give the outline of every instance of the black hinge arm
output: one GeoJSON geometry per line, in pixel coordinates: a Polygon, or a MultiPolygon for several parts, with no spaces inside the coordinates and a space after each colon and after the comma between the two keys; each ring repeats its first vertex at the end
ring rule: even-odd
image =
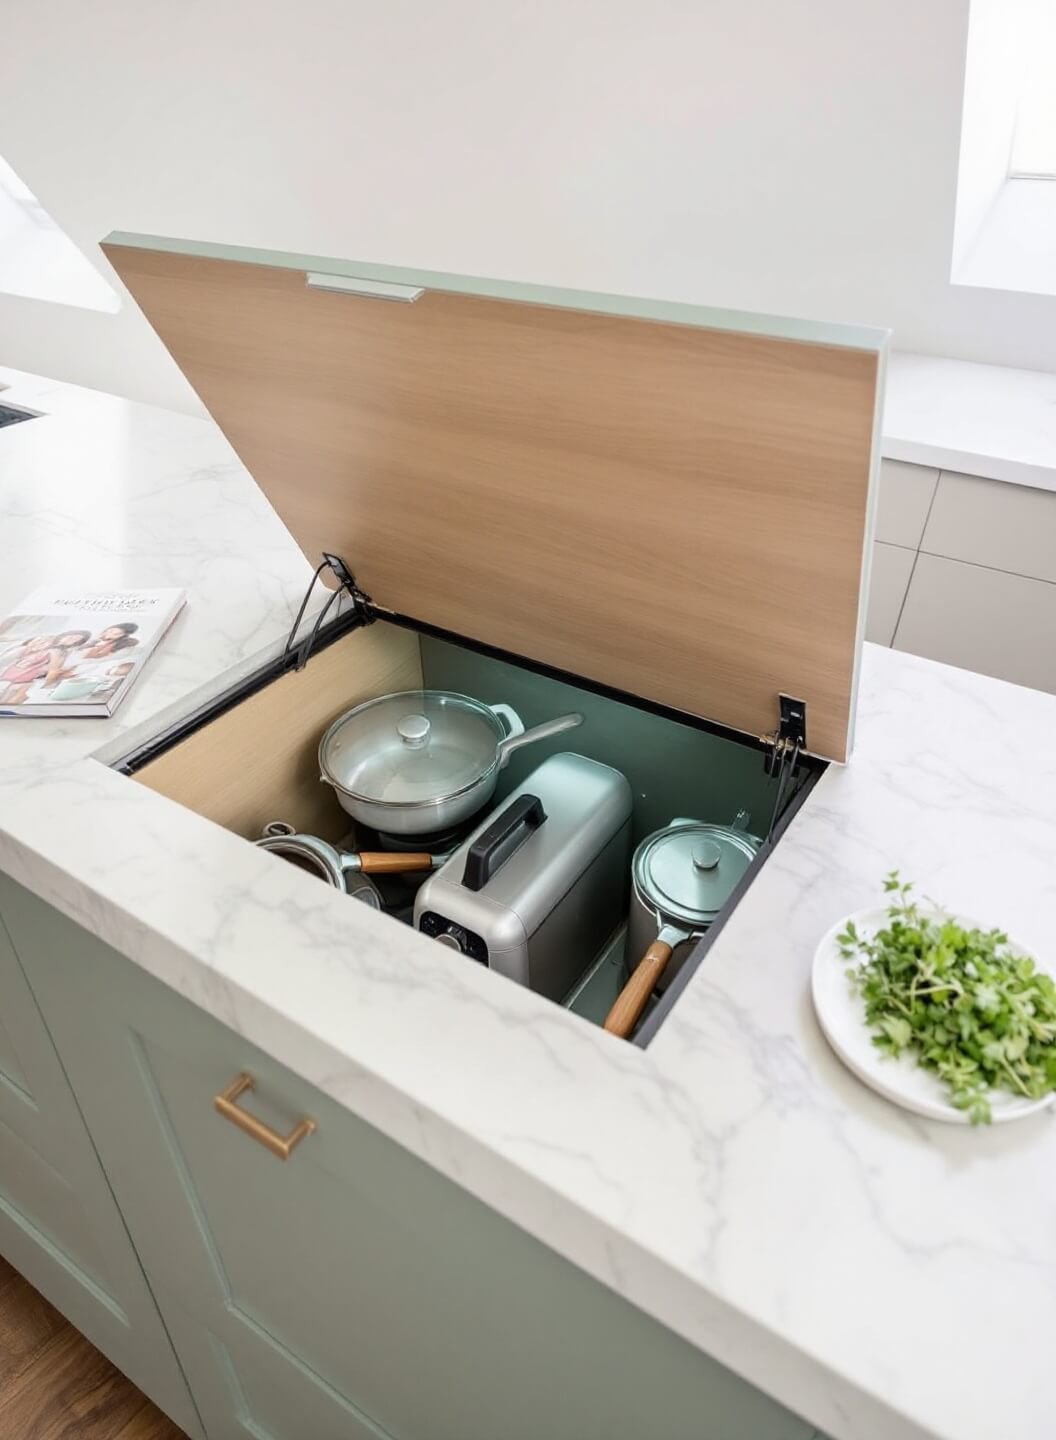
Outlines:
{"type": "Polygon", "coordinates": [[[354,611],[366,625],[375,619],[371,599],[359,586],[345,562],[339,557],[325,553],[308,586],[290,631],[283,654],[284,660],[296,654],[295,669],[303,669],[313,650],[317,635],[330,610],[343,594],[348,595],[352,601],[354,611]],[[328,568],[338,582],[338,588],[332,591],[317,616],[310,632],[298,645],[296,636],[316,585],[323,572],[328,568]]]}
{"type": "Polygon", "coordinates": [[[781,693],[778,697],[779,703],[779,719],[777,731],[759,738],[768,747],[765,765],[767,774],[773,776],[779,773],[783,764],[791,756],[793,769],[800,752],[806,747],[806,702],[781,693]]]}
{"type": "Polygon", "coordinates": [[[772,735],[760,737],[768,748],[765,765],[767,775],[777,780],[777,791],[767,839],[771,839],[776,825],[783,811],[786,792],[794,777],[799,758],[806,741],[806,705],[804,701],[779,693],[779,726],[772,735]]]}
{"type": "Polygon", "coordinates": [[[323,551],[323,564],[320,569],[328,567],[338,581],[341,588],[352,600],[354,610],[361,615],[365,623],[372,623],[376,617],[373,611],[373,602],[357,583],[353,574],[341,557],[323,551]]]}
{"type": "Polygon", "coordinates": [[[786,741],[790,741],[802,749],[806,742],[806,702],[783,694],[779,694],[779,719],[778,738],[786,741]]]}

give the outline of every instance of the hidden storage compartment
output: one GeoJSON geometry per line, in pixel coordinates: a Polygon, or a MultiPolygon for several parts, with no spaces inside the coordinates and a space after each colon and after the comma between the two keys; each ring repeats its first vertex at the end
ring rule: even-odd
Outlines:
{"type": "MultiPolygon", "coordinates": [[[[499,777],[497,789],[479,819],[493,810],[550,755],[571,750],[626,774],[633,794],[631,847],[678,816],[728,825],[742,809],[749,811],[749,831],[762,838],[769,835],[779,786],[767,773],[760,748],[491,654],[379,620],[328,641],[300,671],[287,671],[233,703],[231,697],[165,749],[156,744],[143,764],[129,763],[134,779],[250,841],[259,838],[265,825],[278,819],[335,844],[348,844],[353,824],[329,786],[320,782],[317,744],[329,723],[352,706],[383,694],[420,687],[453,691],[513,707],[527,728],[572,710],[583,714],[581,727],[515,752],[499,777]]],[[[581,1015],[600,1024],[627,977],[622,930],[596,955],[583,955],[581,979],[564,1002],[581,1015]]],[[[785,815],[810,785],[817,771],[804,765],[794,787],[786,785],[781,804],[785,815]]],[[[745,879],[752,877],[770,849],[764,844],[745,879]]],[[[676,981],[669,989],[664,1014],[681,986],[676,981]]],[[[743,881],[726,908],[730,911],[743,888],[743,881]]],[[[698,958],[694,955],[682,968],[688,974],[698,958]]]]}

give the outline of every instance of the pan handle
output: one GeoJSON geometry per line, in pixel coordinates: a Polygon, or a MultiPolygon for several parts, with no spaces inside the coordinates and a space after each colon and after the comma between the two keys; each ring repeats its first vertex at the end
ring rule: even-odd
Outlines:
{"type": "Polygon", "coordinates": [[[631,1034],[655,987],[662,976],[672,956],[674,946],[686,938],[685,934],[670,927],[664,927],[657,939],[650,944],[608,1013],[603,1028],[608,1032],[624,1039],[631,1034]]]}
{"type": "MultiPolygon", "coordinates": [[[[445,862],[448,856],[414,852],[377,852],[341,851],[315,836],[296,833],[293,825],[283,821],[272,821],[264,826],[259,844],[268,841],[288,839],[295,842],[289,849],[302,854],[310,854],[330,872],[336,867],[345,872],[360,872],[366,874],[385,874],[433,870],[445,862]]],[[[282,847],[264,844],[264,848],[277,849],[282,853],[282,847]]]]}
{"type": "Polygon", "coordinates": [[[524,725],[516,711],[509,705],[502,703],[495,703],[490,706],[493,712],[497,714],[505,721],[507,728],[505,739],[511,738],[523,734],[525,729],[524,725]]]}
{"type": "Polygon", "coordinates": [[[551,737],[582,724],[584,716],[579,713],[571,713],[532,727],[515,735],[509,735],[498,743],[497,750],[498,768],[502,769],[507,763],[511,754],[522,747],[551,737]]]}
{"type": "Polygon", "coordinates": [[[345,852],[342,856],[342,868],[347,871],[360,872],[366,874],[385,874],[426,871],[437,867],[445,858],[426,853],[410,852],[345,852]]]}
{"type": "Polygon", "coordinates": [[[276,838],[293,836],[296,832],[293,825],[283,821],[274,821],[266,823],[262,830],[262,838],[276,838]]]}

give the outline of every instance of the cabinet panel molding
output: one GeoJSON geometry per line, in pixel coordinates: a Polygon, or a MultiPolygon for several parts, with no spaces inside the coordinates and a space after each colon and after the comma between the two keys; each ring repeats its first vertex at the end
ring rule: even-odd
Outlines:
{"type": "Polygon", "coordinates": [[[28,1088],[28,1083],[17,1057],[16,1048],[8,1031],[0,1019],[0,1094],[3,1086],[14,1092],[15,1098],[31,1105],[35,1104],[28,1088]]]}
{"type": "Polygon", "coordinates": [[[39,922],[52,912],[0,873],[0,1005],[10,1036],[17,1037],[16,1059],[21,1081],[8,1072],[0,1088],[0,1254],[194,1440],[203,1440],[199,1418],[83,1118],[25,973],[51,944],[75,945],[70,954],[76,962],[76,927],[60,934],[39,922]]]}

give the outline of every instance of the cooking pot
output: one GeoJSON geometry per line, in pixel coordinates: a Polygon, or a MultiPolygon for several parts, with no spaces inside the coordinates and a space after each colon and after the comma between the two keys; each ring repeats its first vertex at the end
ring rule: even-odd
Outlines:
{"type": "Polygon", "coordinates": [[[293,826],[285,822],[275,821],[265,825],[261,838],[254,842],[258,847],[277,854],[324,879],[328,884],[376,908],[380,908],[380,901],[375,886],[365,877],[369,874],[430,870],[442,863],[448,857],[421,853],[351,852],[342,850],[315,836],[296,832],[293,826]]]}
{"type": "Polygon", "coordinates": [[[386,695],[361,704],[338,717],[323,734],[319,749],[321,779],[335,789],[340,805],[359,822],[391,835],[430,834],[449,829],[477,813],[493,795],[499,773],[515,750],[582,724],[582,714],[568,714],[526,730],[517,714],[506,704],[487,705],[464,695],[434,690],[415,690],[386,695]]]}
{"type": "Polygon", "coordinates": [[[605,1021],[605,1029],[620,1036],[630,1035],[651,994],[663,980],[668,984],[697,940],[707,931],[758,851],[760,842],[747,832],[750,815],[742,809],[729,827],[680,818],[642,840],[632,860],[632,890],[626,953],[633,972],[605,1021]]]}

